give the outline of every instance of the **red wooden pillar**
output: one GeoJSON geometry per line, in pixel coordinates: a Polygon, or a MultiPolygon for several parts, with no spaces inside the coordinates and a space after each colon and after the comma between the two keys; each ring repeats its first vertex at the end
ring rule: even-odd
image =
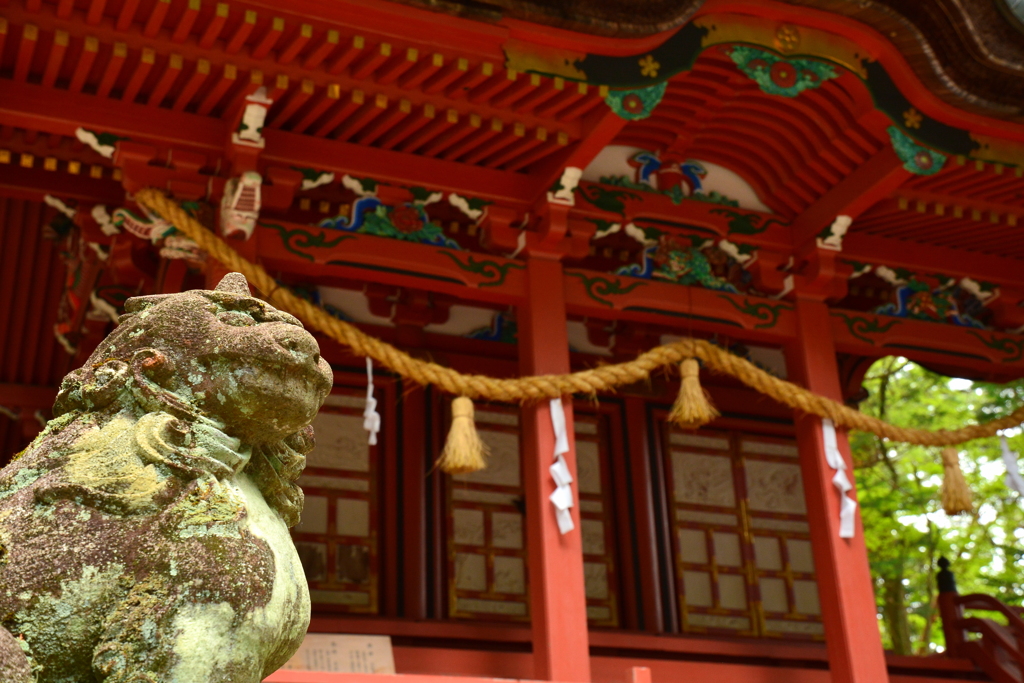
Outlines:
{"type": "MultiPolygon", "coordinates": [[[[578,506],[571,507],[575,530],[560,535],[553,506],[549,498],[556,488],[548,469],[553,462],[555,440],[548,401],[522,408],[526,513],[534,666],[535,679],[577,683],[591,681],[582,552],[578,506]]],[[[532,253],[526,267],[527,301],[518,311],[520,362],[522,374],[552,374],[570,371],[562,267],[557,255],[532,253]]],[[[571,397],[563,399],[570,450],[564,457],[575,480],[576,468],[571,397]]],[[[574,500],[579,501],[576,481],[572,485],[574,500]]]]}
{"type": "MultiPolygon", "coordinates": [[[[877,621],[875,600],[859,511],[856,515],[854,537],[849,539],[839,538],[840,496],[832,481],[835,472],[827,463],[821,421],[817,416],[799,415],[796,420],[797,434],[815,565],[832,683],[884,683],[889,680],[877,621]]],[[[829,311],[823,302],[798,297],[796,307],[799,330],[798,339],[790,348],[789,365],[792,375],[811,391],[842,401],[834,343],[831,337],[829,311]]],[[[838,447],[847,464],[847,474],[853,479],[852,461],[845,432],[837,432],[838,447]]]]}

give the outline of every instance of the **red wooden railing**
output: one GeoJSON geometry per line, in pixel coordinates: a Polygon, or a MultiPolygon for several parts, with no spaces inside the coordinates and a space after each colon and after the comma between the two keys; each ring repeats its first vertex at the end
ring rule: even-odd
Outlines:
{"type": "Polygon", "coordinates": [[[949,561],[942,557],[939,561],[940,570],[937,575],[939,592],[938,602],[946,641],[946,651],[949,656],[969,659],[996,683],[1024,683],[1024,609],[1006,605],[994,597],[982,594],[959,595],[953,574],[949,570],[949,561]],[[1007,621],[1005,625],[992,619],[965,615],[965,610],[981,610],[999,613],[1007,621]]]}

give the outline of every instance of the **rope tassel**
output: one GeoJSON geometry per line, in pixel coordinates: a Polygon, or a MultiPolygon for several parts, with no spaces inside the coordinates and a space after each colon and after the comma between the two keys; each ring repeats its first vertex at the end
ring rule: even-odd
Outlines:
{"type": "Polygon", "coordinates": [[[669,415],[669,419],[678,426],[687,429],[696,429],[710,422],[721,414],[716,409],[712,404],[706,392],[700,384],[699,377],[699,362],[693,357],[684,359],[680,365],[681,381],[679,394],[669,415]]]}
{"type": "Polygon", "coordinates": [[[958,450],[954,448],[945,448],[941,451],[944,473],[944,479],[941,494],[941,500],[943,508],[947,514],[951,515],[971,512],[972,508],[972,495],[960,467],[958,450]]]}
{"type": "Polygon", "coordinates": [[[474,408],[471,399],[462,396],[454,399],[452,403],[452,422],[445,446],[435,465],[444,472],[450,474],[473,473],[486,467],[487,448],[477,432],[474,421],[474,408]]]}

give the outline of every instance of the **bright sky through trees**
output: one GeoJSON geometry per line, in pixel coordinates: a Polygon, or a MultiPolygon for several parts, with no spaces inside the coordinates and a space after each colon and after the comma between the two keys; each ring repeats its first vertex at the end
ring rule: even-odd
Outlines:
{"type": "MultiPolygon", "coordinates": [[[[943,470],[938,449],[889,442],[870,434],[854,433],[850,437],[883,637],[886,647],[903,654],[925,654],[942,649],[943,639],[936,604],[935,563],[941,555],[950,559],[960,593],[991,593],[1010,605],[1021,605],[1024,578],[1024,500],[1007,486],[998,438],[982,439],[959,447],[961,467],[974,495],[974,510],[970,514],[951,517],[943,512],[939,501],[943,470]]],[[[862,410],[900,425],[931,428],[954,428],[973,420],[987,420],[1004,415],[1024,401],[1024,381],[1001,385],[944,377],[896,356],[877,361],[863,382],[870,395],[860,406],[862,410]]],[[[1006,432],[1012,450],[1024,455],[1024,434],[1018,429],[1006,432]]]]}

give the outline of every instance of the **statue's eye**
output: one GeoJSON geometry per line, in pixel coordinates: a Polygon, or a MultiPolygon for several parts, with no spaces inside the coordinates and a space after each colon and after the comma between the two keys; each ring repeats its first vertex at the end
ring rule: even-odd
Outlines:
{"type": "Polygon", "coordinates": [[[245,313],[238,311],[224,311],[218,315],[218,319],[223,323],[234,326],[251,326],[257,324],[253,317],[245,313]]]}

